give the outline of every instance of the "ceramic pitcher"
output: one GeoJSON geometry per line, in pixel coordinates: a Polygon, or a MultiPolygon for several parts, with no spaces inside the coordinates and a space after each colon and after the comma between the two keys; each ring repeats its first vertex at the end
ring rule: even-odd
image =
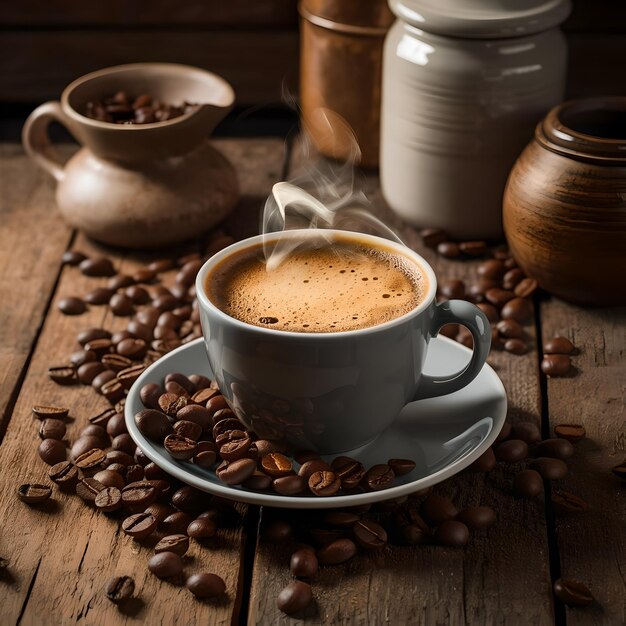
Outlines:
{"type": "Polygon", "coordinates": [[[563,99],[566,64],[566,42],[558,26],[570,12],[570,0],[389,0],[389,6],[398,18],[387,35],[384,49],[381,130],[381,183],[384,196],[391,207],[407,221],[417,226],[441,228],[457,239],[498,239],[502,237],[502,196],[508,173],[518,155],[533,135],[534,127],[543,114],[563,99]]]}
{"type": "Polygon", "coordinates": [[[156,248],[195,236],[219,222],[234,206],[238,198],[237,176],[228,160],[208,143],[207,136],[232,107],[235,93],[227,82],[210,72],[182,65],[158,63],[139,63],[104,69],[87,75],[73,82],[63,91],[60,102],[49,102],[39,106],[29,117],[23,129],[23,144],[26,151],[39,165],[53,176],[57,183],[56,198],[58,206],[66,221],[95,239],[108,244],[134,248],[156,248]],[[200,104],[193,111],[167,121],[137,125],[121,125],[92,119],[84,115],[88,101],[98,101],[119,91],[135,95],[146,93],[165,103],[178,105],[185,101],[200,104]],[[82,147],[66,164],[61,161],[50,141],[47,129],[53,120],[65,126],[82,147]]]}

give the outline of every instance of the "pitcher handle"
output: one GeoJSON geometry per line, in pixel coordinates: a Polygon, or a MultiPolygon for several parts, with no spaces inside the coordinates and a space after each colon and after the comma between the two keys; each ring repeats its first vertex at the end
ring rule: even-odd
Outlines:
{"type": "Polygon", "coordinates": [[[65,177],[64,164],[50,140],[48,131],[49,125],[56,120],[68,129],[68,122],[67,117],[58,101],[49,101],[36,108],[29,116],[25,123],[22,133],[22,144],[27,154],[43,169],[52,175],[58,183],[65,177]]]}

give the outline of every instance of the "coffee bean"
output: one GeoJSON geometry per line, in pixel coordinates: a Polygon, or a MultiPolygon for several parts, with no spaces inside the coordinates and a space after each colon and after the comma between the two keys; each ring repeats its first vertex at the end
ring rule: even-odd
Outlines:
{"type": "Polygon", "coordinates": [[[109,369],[105,369],[94,377],[91,383],[91,385],[94,389],[100,393],[102,393],[102,387],[107,383],[115,379],[115,372],[109,369]]]}
{"type": "Polygon", "coordinates": [[[181,574],[183,569],[183,563],[180,556],[172,552],[165,551],[154,555],[148,560],[148,569],[160,579],[169,579],[177,576],[181,574]]]}
{"type": "Polygon", "coordinates": [[[612,473],[617,477],[623,480],[626,479],[626,460],[621,463],[616,465],[611,468],[612,473]]]}
{"type": "Polygon", "coordinates": [[[122,491],[122,503],[130,509],[144,509],[156,499],[157,495],[157,491],[153,485],[147,481],[137,481],[126,485],[122,491]]]}
{"type": "Polygon", "coordinates": [[[451,242],[444,241],[440,243],[436,246],[437,253],[442,256],[446,258],[456,258],[460,256],[461,252],[458,244],[451,242]]]}
{"type": "Polygon", "coordinates": [[[425,542],[430,535],[430,533],[426,533],[419,527],[413,524],[408,524],[400,527],[397,532],[399,541],[404,545],[419,545],[425,542]]]}
{"type": "Polygon", "coordinates": [[[319,566],[317,557],[312,549],[308,548],[298,550],[291,555],[290,564],[290,568],[291,574],[295,577],[309,580],[314,579],[317,577],[319,566]]]}
{"type": "Polygon", "coordinates": [[[75,297],[66,297],[61,299],[60,299],[57,305],[59,310],[66,315],[80,315],[84,313],[87,309],[85,303],[82,299],[75,297]]]}
{"type": "Polygon", "coordinates": [[[91,340],[85,344],[84,348],[94,352],[98,358],[100,358],[112,350],[113,344],[111,339],[102,338],[100,339],[95,339],[91,340]]]}
{"type": "MultiPolygon", "coordinates": [[[[101,483],[107,487],[114,487],[121,491],[125,485],[125,481],[123,477],[119,472],[106,469],[107,470],[102,470],[94,474],[93,478],[101,483]]],[[[120,498],[121,500],[121,493],[120,498]]]]}
{"type": "Polygon", "coordinates": [[[293,529],[290,523],[281,519],[274,519],[269,521],[265,527],[263,533],[266,539],[273,543],[277,544],[289,541],[293,539],[293,529]]]}
{"type": "Polygon", "coordinates": [[[317,552],[317,557],[320,564],[325,565],[335,565],[346,562],[357,554],[357,545],[351,540],[346,538],[342,538],[336,540],[321,548],[317,552]]]}
{"type": "Polygon", "coordinates": [[[520,268],[514,267],[516,268],[509,269],[504,275],[502,281],[502,285],[504,289],[513,290],[525,277],[524,272],[520,268]]]}
{"type": "Polygon", "coordinates": [[[90,342],[101,339],[111,339],[111,333],[105,329],[99,328],[90,328],[82,331],[78,334],[77,339],[78,343],[83,347],[90,342]]]}
{"type": "Polygon", "coordinates": [[[163,393],[161,386],[155,383],[149,383],[142,386],[140,390],[140,399],[147,408],[159,410],[158,399],[163,393]]]}
{"type": "Polygon", "coordinates": [[[595,600],[589,589],[582,583],[576,580],[560,578],[554,582],[553,587],[555,595],[565,604],[572,607],[584,607],[589,605],[595,600]]]}
{"type": "Polygon", "coordinates": [[[175,434],[170,434],[165,437],[164,446],[172,458],[179,460],[189,460],[196,454],[197,444],[194,440],[175,434]]]}
{"type": "Polygon", "coordinates": [[[106,366],[99,362],[95,361],[93,362],[88,362],[78,367],[77,374],[78,380],[85,385],[90,385],[98,375],[107,370],[106,366]]]}
{"type": "Polygon", "coordinates": [[[487,243],[484,241],[468,241],[462,242],[459,245],[461,252],[466,255],[476,257],[484,255],[487,251],[487,243]]]}
{"type": "Polygon", "coordinates": [[[563,376],[569,373],[571,369],[571,360],[569,356],[557,354],[544,354],[541,364],[541,371],[549,377],[556,377],[563,376]]]}
{"type": "Polygon", "coordinates": [[[245,488],[255,491],[264,491],[270,488],[272,484],[272,478],[261,472],[255,471],[252,476],[245,480],[242,484],[245,488]]]}
{"type": "Polygon", "coordinates": [[[327,462],[320,458],[315,458],[317,459],[312,459],[303,463],[298,471],[298,475],[300,476],[308,482],[308,480],[313,473],[321,471],[331,471],[331,466],[327,462]]]}
{"type": "Polygon", "coordinates": [[[322,497],[327,497],[335,495],[341,487],[341,481],[338,475],[331,471],[316,471],[309,477],[308,482],[309,488],[314,495],[322,497]]]}
{"type": "Polygon", "coordinates": [[[119,372],[133,365],[132,360],[118,354],[113,353],[109,353],[102,356],[101,362],[106,368],[111,370],[115,372],[119,372]]]}
{"type": "Polygon", "coordinates": [[[584,426],[576,424],[559,424],[553,429],[556,436],[572,443],[576,443],[586,437],[586,431],[584,426]]]}
{"type": "Polygon", "coordinates": [[[440,524],[435,531],[435,539],[442,545],[450,547],[462,547],[466,545],[469,540],[469,529],[465,524],[459,521],[451,520],[447,520],[440,524]]]}
{"type": "Polygon", "coordinates": [[[548,480],[558,480],[564,478],[568,472],[568,468],[564,461],[556,458],[540,457],[530,462],[530,467],[540,473],[542,477],[548,480]]]}
{"type": "Polygon", "coordinates": [[[180,305],[180,300],[174,296],[170,294],[166,294],[157,297],[153,299],[152,304],[153,307],[160,310],[161,312],[166,311],[170,311],[176,308],[180,305]]]}
{"type": "Polygon", "coordinates": [[[277,608],[287,615],[292,615],[303,611],[313,602],[313,597],[311,587],[309,584],[299,580],[295,580],[282,589],[277,598],[277,608]]]}
{"type": "Polygon", "coordinates": [[[537,281],[531,278],[523,278],[515,287],[514,292],[517,297],[522,298],[529,298],[535,292],[538,287],[537,281]]]}
{"type": "Polygon", "coordinates": [[[532,319],[533,313],[533,307],[530,301],[522,298],[514,298],[505,303],[500,312],[502,319],[511,319],[521,324],[528,322],[532,319]]]}
{"type": "Polygon", "coordinates": [[[526,354],[528,351],[528,346],[523,340],[519,339],[508,339],[504,344],[504,349],[511,354],[520,355],[526,354]]]}
{"type": "Polygon", "coordinates": [[[172,496],[171,501],[172,505],[180,510],[190,514],[195,514],[204,508],[207,496],[204,492],[187,485],[185,485],[177,490],[172,496]]]}
{"type": "Polygon", "coordinates": [[[121,508],[121,490],[117,487],[111,486],[107,486],[96,495],[94,503],[97,508],[105,512],[111,512],[121,508]]]}
{"type": "Polygon", "coordinates": [[[544,354],[570,355],[574,352],[575,348],[572,342],[568,338],[558,336],[553,338],[552,338],[545,342],[543,350],[544,354]]]}
{"type": "Polygon", "coordinates": [[[118,353],[131,359],[136,360],[142,359],[145,355],[147,351],[147,344],[143,339],[137,338],[127,338],[119,342],[116,348],[118,353]]]}
{"type": "Polygon", "coordinates": [[[552,495],[552,501],[555,507],[562,513],[576,513],[583,512],[589,509],[589,504],[584,500],[578,496],[569,492],[561,490],[555,490],[552,495]]]}
{"type": "Polygon", "coordinates": [[[207,518],[200,519],[197,519],[191,522],[187,528],[187,534],[188,536],[197,540],[203,540],[215,536],[217,529],[215,522],[207,518]]]}
{"type": "Polygon", "coordinates": [[[49,499],[52,493],[51,487],[45,485],[34,483],[26,483],[28,484],[23,484],[18,487],[17,492],[18,498],[23,502],[30,504],[35,504],[43,502],[49,499]]]}
{"type": "Polygon", "coordinates": [[[50,479],[58,485],[61,489],[68,490],[73,488],[76,486],[78,479],[78,470],[70,461],[61,461],[50,468],[48,475],[50,479]]]}
{"type": "Polygon", "coordinates": [[[289,476],[285,476],[274,479],[272,483],[273,489],[279,494],[285,496],[293,496],[301,494],[306,491],[308,482],[304,478],[298,475],[291,475],[289,476]]]}
{"type": "Polygon", "coordinates": [[[521,461],[527,458],[529,452],[527,443],[520,439],[512,439],[498,444],[494,449],[496,460],[511,463],[521,461]]]}
{"type": "Polygon", "coordinates": [[[374,491],[385,489],[391,486],[395,478],[394,472],[388,464],[378,464],[370,468],[366,473],[364,477],[364,482],[369,490],[374,491]]]}
{"type": "Polygon", "coordinates": [[[291,460],[280,452],[273,452],[261,458],[261,464],[262,470],[272,477],[275,478],[288,475],[293,471],[291,460]]]}
{"type": "Polygon", "coordinates": [[[153,441],[160,442],[171,432],[171,425],[167,418],[162,412],[152,409],[144,409],[135,414],[135,422],[139,430],[144,436],[153,441]]]}
{"type": "Polygon", "coordinates": [[[140,464],[136,464],[125,466],[119,463],[111,463],[108,468],[115,466],[120,466],[124,469],[121,471],[125,480],[127,483],[138,482],[149,478],[145,476],[144,469],[140,464]]]}
{"type": "Polygon", "coordinates": [[[468,471],[483,472],[488,472],[495,468],[496,462],[495,455],[492,448],[489,448],[468,467],[468,471]]]}
{"type": "Polygon", "coordinates": [[[54,418],[47,418],[42,420],[39,430],[39,435],[41,439],[53,439],[62,440],[66,433],[66,425],[62,420],[54,418]]]}
{"type": "Polygon", "coordinates": [[[498,310],[493,304],[482,302],[477,305],[480,310],[485,314],[491,324],[496,324],[500,319],[500,315],[498,310]]]}
{"type": "Polygon", "coordinates": [[[438,290],[441,296],[447,299],[463,299],[465,296],[465,283],[461,280],[453,279],[441,282],[438,286],[438,290]]]}
{"type": "Polygon", "coordinates": [[[106,488],[103,484],[93,478],[86,477],[79,479],[76,488],[76,494],[83,500],[89,504],[93,504],[98,493],[106,488]]]}
{"type": "Polygon", "coordinates": [[[536,456],[550,457],[564,460],[570,458],[574,453],[574,446],[568,440],[561,438],[552,438],[540,442],[537,446],[535,452],[536,456]]]}
{"type": "Polygon", "coordinates": [[[455,519],[465,524],[469,529],[476,530],[484,529],[490,527],[495,521],[496,517],[495,512],[491,507],[485,506],[476,506],[474,507],[468,507],[464,509],[457,515],[455,519]]]}
{"type": "Polygon", "coordinates": [[[351,528],[360,519],[358,515],[354,513],[346,511],[332,510],[324,514],[323,521],[327,524],[333,526],[344,528],[351,528]]]}
{"type": "Polygon", "coordinates": [[[318,546],[322,547],[328,545],[336,540],[350,537],[351,533],[347,529],[337,528],[313,528],[309,531],[314,543],[318,546]]]}
{"type": "Polygon", "coordinates": [[[481,263],[478,267],[477,272],[479,276],[493,280],[497,280],[501,279],[505,272],[505,267],[502,261],[497,259],[490,259],[481,263]]]}
{"type": "Polygon", "coordinates": [[[458,515],[459,511],[449,498],[434,494],[430,494],[422,504],[421,509],[422,514],[428,523],[434,526],[437,526],[445,521],[454,519],[458,515]]]}
{"type": "Polygon", "coordinates": [[[109,279],[107,282],[107,287],[113,291],[117,291],[123,289],[132,285],[134,281],[129,275],[123,274],[117,274],[109,279]]]}
{"type": "Polygon", "coordinates": [[[43,439],[38,448],[38,452],[41,459],[46,463],[51,466],[66,460],[66,448],[64,443],[56,439],[43,439]]]}
{"type": "Polygon", "coordinates": [[[500,335],[507,338],[512,339],[519,339],[523,337],[524,333],[523,328],[520,323],[513,319],[503,319],[497,323],[496,327],[500,335]]]}
{"type": "Polygon", "coordinates": [[[511,291],[496,287],[491,288],[486,290],[485,295],[486,300],[495,306],[500,309],[504,307],[506,303],[510,301],[514,298],[514,294],[511,291]]]}
{"type": "Polygon", "coordinates": [[[103,305],[107,304],[116,291],[115,289],[103,287],[99,287],[89,292],[84,296],[84,300],[90,304],[95,305],[103,305]]]}
{"type": "MultiPolygon", "coordinates": [[[[186,397],[164,392],[159,398],[158,403],[160,408],[163,412],[171,417],[175,417],[179,410],[187,406],[188,402],[186,397]]],[[[190,419],[190,421],[194,421],[194,420],[185,415],[182,419],[190,419]]]]}
{"type": "Polygon", "coordinates": [[[197,423],[186,420],[181,420],[174,423],[173,428],[174,434],[197,442],[201,436],[203,431],[202,427],[197,423]]]}
{"type": "Polygon", "coordinates": [[[437,229],[428,228],[420,230],[420,235],[425,246],[435,249],[440,243],[444,243],[448,240],[448,236],[444,231],[437,229]]]}
{"type": "MultiPolygon", "coordinates": [[[[193,422],[199,425],[204,430],[210,430],[212,426],[212,414],[210,410],[197,404],[189,404],[180,408],[175,414],[177,420],[183,420],[193,422]]],[[[240,427],[241,426],[238,422],[236,426],[240,427]]],[[[169,394],[165,394],[164,395],[169,396],[169,394]]]]}
{"type": "Polygon", "coordinates": [[[413,460],[405,459],[389,459],[387,464],[393,471],[395,476],[401,476],[405,475],[409,473],[415,469],[416,464],[413,460]]]}
{"type": "Polygon", "coordinates": [[[189,525],[193,520],[189,515],[181,511],[177,511],[167,516],[161,523],[163,530],[168,534],[185,534],[189,525]]]}
{"type": "Polygon", "coordinates": [[[332,470],[338,475],[341,480],[341,486],[345,489],[352,489],[357,487],[364,478],[366,473],[363,464],[347,456],[339,456],[334,459],[331,464],[332,470]]]}
{"type": "Polygon", "coordinates": [[[87,258],[79,263],[79,269],[84,275],[94,277],[108,277],[113,276],[116,272],[111,260],[105,257],[100,257],[98,258],[87,258]]]}
{"type": "Polygon", "coordinates": [[[229,485],[237,485],[242,483],[252,476],[256,469],[256,463],[253,459],[243,458],[231,463],[217,475],[219,479],[229,485]]]}
{"type": "Polygon", "coordinates": [[[197,390],[193,395],[191,400],[200,405],[204,405],[213,397],[220,393],[218,390],[208,387],[197,390]]]}
{"type": "MultiPolygon", "coordinates": [[[[119,379],[114,378],[106,382],[100,387],[100,393],[112,404],[117,403],[125,397],[125,389],[119,379]]],[[[131,388],[129,384],[127,388],[131,388]]]]}
{"type": "Polygon", "coordinates": [[[532,422],[518,422],[512,426],[512,433],[515,438],[523,441],[527,444],[532,444],[541,441],[541,432],[538,426],[532,422]]]}
{"type": "Polygon", "coordinates": [[[157,276],[157,272],[149,267],[145,267],[137,270],[135,272],[132,276],[133,280],[137,283],[149,283],[155,280],[157,276]]]}
{"type": "Polygon", "coordinates": [[[384,528],[377,523],[371,520],[359,520],[352,528],[356,543],[366,550],[374,550],[379,549],[385,546],[387,542],[387,533],[384,528]]]}
{"type": "Polygon", "coordinates": [[[81,454],[75,458],[75,466],[82,470],[92,469],[101,466],[107,454],[102,450],[98,448],[93,448],[81,454]]]}
{"type": "Polygon", "coordinates": [[[49,418],[63,419],[67,417],[69,413],[69,409],[62,407],[58,407],[42,405],[34,405],[32,408],[33,415],[39,419],[43,420],[49,418]]]}
{"type": "Polygon", "coordinates": [[[67,250],[62,256],[62,262],[64,265],[77,266],[88,257],[85,254],[79,251],[71,250],[67,250]]]}
{"type": "Polygon", "coordinates": [[[156,530],[157,526],[157,521],[153,516],[146,512],[142,512],[130,516],[124,519],[122,523],[122,530],[134,539],[141,540],[146,538],[156,530]]]}
{"type": "Polygon", "coordinates": [[[57,384],[66,385],[76,384],[78,380],[75,368],[72,366],[53,366],[48,369],[49,378],[57,384]]]}
{"type": "Polygon", "coordinates": [[[168,535],[164,537],[158,542],[154,548],[154,553],[168,552],[172,552],[182,557],[187,551],[189,547],[189,537],[183,534],[175,534],[173,535],[168,535]]]}
{"type": "Polygon", "coordinates": [[[111,450],[106,453],[105,465],[116,463],[121,464],[127,467],[134,465],[134,460],[133,456],[123,451],[119,450],[111,450]]]}
{"type": "Polygon", "coordinates": [[[132,598],[135,590],[135,584],[133,579],[128,576],[119,576],[110,579],[105,586],[105,594],[108,599],[115,604],[122,604],[132,598]]]}
{"type": "Polygon", "coordinates": [[[212,598],[220,596],[224,594],[226,590],[226,586],[224,580],[217,574],[203,572],[194,574],[188,577],[185,584],[189,591],[199,598],[212,598]]]}

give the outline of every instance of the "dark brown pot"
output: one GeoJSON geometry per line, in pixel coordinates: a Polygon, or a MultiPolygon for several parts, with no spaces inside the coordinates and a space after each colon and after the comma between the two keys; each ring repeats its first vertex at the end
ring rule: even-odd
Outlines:
{"type": "Polygon", "coordinates": [[[394,18],[385,0],[369,0],[365,2],[350,0],[302,0],[299,7],[301,19],[300,96],[303,123],[316,149],[324,155],[341,160],[352,159],[354,147],[352,139],[337,122],[336,115],[344,119],[354,132],[361,152],[360,164],[367,168],[378,166],[381,88],[382,49],[385,35],[394,18]]]}
{"type": "Polygon", "coordinates": [[[626,304],[626,96],[570,101],[555,107],[536,128],[534,139],[521,154],[510,174],[504,194],[503,215],[504,230],[511,250],[523,270],[549,292],[571,302],[593,305],[626,304]]]}

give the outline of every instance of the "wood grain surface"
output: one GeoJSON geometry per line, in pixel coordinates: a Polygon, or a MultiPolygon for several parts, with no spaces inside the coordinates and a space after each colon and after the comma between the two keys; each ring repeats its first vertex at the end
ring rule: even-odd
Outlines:
{"type": "Polygon", "coordinates": [[[563,488],[583,498],[591,505],[588,511],[576,515],[556,513],[556,531],[561,562],[561,577],[578,579],[589,587],[597,601],[587,609],[567,609],[567,626],[626,624],[626,488],[609,470],[626,458],[626,308],[616,308],[600,310],[582,309],[553,298],[541,306],[542,334],[544,342],[555,336],[567,336],[580,351],[572,358],[575,369],[575,378],[552,378],[547,380],[547,404],[552,428],[561,423],[575,423],[585,426],[587,438],[577,444],[574,457],[568,463],[571,472],[563,482],[563,488]]]}
{"type": "MultiPolygon", "coordinates": [[[[475,533],[465,549],[444,548],[439,546],[387,547],[383,556],[359,556],[343,566],[322,568],[320,579],[313,585],[316,608],[307,613],[306,623],[339,624],[380,624],[384,623],[419,624],[552,623],[552,607],[546,524],[542,500],[528,501],[515,498],[510,493],[511,470],[501,467],[487,476],[472,474],[457,476],[436,487],[435,492],[451,497],[458,506],[488,505],[497,510],[498,522],[488,530],[475,533]]],[[[277,610],[275,600],[277,594],[291,579],[288,569],[291,545],[278,545],[263,537],[268,512],[262,516],[250,603],[250,624],[278,623],[297,624],[299,620],[287,618],[277,610]]],[[[489,360],[506,386],[509,405],[508,417],[512,422],[523,421],[541,422],[541,401],[533,328],[528,327],[533,349],[521,357],[493,351],[489,360]]],[[[435,270],[440,279],[459,278],[470,284],[475,281],[478,262],[447,261],[424,247],[415,229],[405,225],[386,207],[379,190],[377,176],[369,176],[365,182],[367,194],[372,200],[372,211],[396,231],[407,245],[422,254],[435,270]]],[[[291,171],[297,170],[304,158],[299,145],[294,152],[291,171]]]]}
{"type": "MultiPolygon", "coordinates": [[[[65,363],[70,353],[77,349],[76,333],[85,328],[103,325],[112,330],[125,328],[128,319],[114,317],[106,307],[92,306],[86,314],[76,317],[63,316],[56,307],[59,298],[70,295],[82,295],[107,280],[84,277],[76,267],[65,267],[62,273],[0,450],[0,554],[10,561],[10,581],[0,581],[0,624],[113,624],[141,621],[151,624],[230,623],[238,620],[244,598],[242,561],[245,526],[222,532],[210,548],[201,548],[195,541],[185,557],[185,573],[205,570],[217,573],[226,581],[228,596],[217,602],[197,602],[184,587],[161,582],[147,572],[146,563],[151,549],[132,540],[120,530],[121,518],[104,515],[84,505],[78,496],[61,494],[55,487],[52,501],[40,507],[30,507],[16,500],[15,489],[23,482],[47,482],[47,468],[36,454],[38,421],[31,416],[31,406],[41,403],[70,407],[72,419],[68,426],[68,440],[73,441],[90,416],[106,408],[108,403],[87,387],[61,387],[47,379],[47,368],[53,364],[65,363]],[[111,576],[131,575],[136,581],[138,601],[128,615],[119,612],[103,595],[104,584],[111,576]]],[[[283,143],[275,140],[233,142],[223,139],[215,144],[234,162],[239,174],[244,206],[260,206],[270,186],[280,175],[283,161],[283,143]]],[[[108,253],[122,272],[131,272],[149,257],[122,254],[102,248],[79,234],[72,247],[90,255],[108,253]]],[[[49,199],[44,205],[48,211],[54,210],[49,199]]],[[[40,186],[51,186],[51,181],[41,180],[40,186]]]]}

